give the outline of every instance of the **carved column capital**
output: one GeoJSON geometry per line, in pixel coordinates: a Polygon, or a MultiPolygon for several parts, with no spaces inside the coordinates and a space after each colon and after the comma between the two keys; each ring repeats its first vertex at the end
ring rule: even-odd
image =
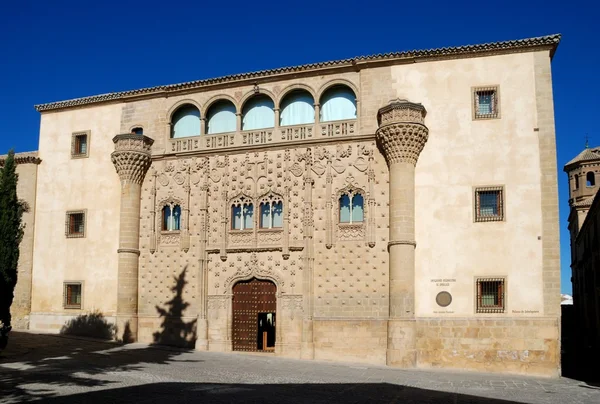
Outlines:
{"type": "Polygon", "coordinates": [[[421,105],[404,100],[397,99],[392,101],[378,111],[378,121],[379,127],[376,133],[377,140],[389,164],[405,162],[415,165],[422,150],[428,139],[428,129],[424,123],[426,112],[425,108],[421,105]]]}
{"type": "Polygon", "coordinates": [[[141,185],[143,181],[147,171],[151,164],[151,147],[154,140],[146,136],[130,134],[122,134],[114,137],[113,141],[115,145],[115,150],[111,155],[111,159],[122,182],[134,183],[141,185]]]}

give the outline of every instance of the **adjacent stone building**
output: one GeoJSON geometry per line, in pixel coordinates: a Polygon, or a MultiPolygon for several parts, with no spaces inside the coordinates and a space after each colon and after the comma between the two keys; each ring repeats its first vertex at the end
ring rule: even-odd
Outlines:
{"type": "Polygon", "coordinates": [[[209,351],[256,351],[297,358],[360,362],[405,367],[445,367],[556,375],[559,371],[560,280],[556,152],[550,63],[560,37],[556,35],[515,41],[369,56],[114,93],[40,105],[41,121],[37,190],[30,329],[56,331],[75,316],[98,310],[118,326],[118,339],[186,345],[209,351]]]}
{"type": "Polygon", "coordinates": [[[597,195],[598,187],[596,180],[600,174],[600,148],[591,148],[587,147],[564,166],[564,170],[569,176],[569,203],[571,211],[569,217],[569,229],[571,244],[571,262],[573,293],[573,330],[563,330],[569,332],[573,342],[571,355],[577,359],[577,366],[572,369],[576,376],[587,377],[592,376],[597,378],[597,364],[600,358],[600,242],[598,238],[600,233],[600,199],[597,195]]]}

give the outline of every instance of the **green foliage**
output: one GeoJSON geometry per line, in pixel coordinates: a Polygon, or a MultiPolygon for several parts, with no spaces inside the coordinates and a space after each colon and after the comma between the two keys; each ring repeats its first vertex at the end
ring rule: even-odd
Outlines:
{"type": "Polygon", "coordinates": [[[23,236],[22,215],[27,206],[17,198],[17,186],[18,176],[16,172],[16,164],[14,158],[14,151],[10,150],[4,164],[0,169],[0,345],[5,344],[8,333],[11,328],[11,321],[10,306],[12,305],[14,289],[17,281],[17,269],[19,257],[19,245],[23,236]]]}

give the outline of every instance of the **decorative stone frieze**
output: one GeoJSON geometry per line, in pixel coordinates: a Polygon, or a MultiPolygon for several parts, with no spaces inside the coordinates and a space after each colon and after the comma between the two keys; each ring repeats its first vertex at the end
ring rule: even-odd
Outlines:
{"type": "Polygon", "coordinates": [[[413,103],[405,100],[398,99],[392,100],[389,104],[378,111],[378,116],[379,128],[376,133],[378,143],[379,143],[389,165],[401,162],[406,162],[415,165],[419,156],[425,145],[428,139],[428,129],[424,124],[424,119],[426,115],[426,109],[420,104],[413,103]]]}
{"type": "Polygon", "coordinates": [[[115,150],[111,155],[111,159],[122,182],[130,182],[138,184],[142,184],[147,171],[151,164],[151,146],[155,141],[149,137],[131,134],[122,134],[114,137],[113,141],[115,145],[115,150]]]}

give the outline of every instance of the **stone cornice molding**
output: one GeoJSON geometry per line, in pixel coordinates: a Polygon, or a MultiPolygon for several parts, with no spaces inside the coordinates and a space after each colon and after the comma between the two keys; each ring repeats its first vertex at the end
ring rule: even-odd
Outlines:
{"type": "Polygon", "coordinates": [[[126,182],[141,185],[150,166],[152,161],[151,156],[151,147],[154,141],[150,137],[131,134],[122,134],[114,137],[115,150],[111,155],[111,159],[114,165],[122,183],[126,182]]]}
{"type": "Polygon", "coordinates": [[[399,99],[396,99],[380,109],[377,116],[380,127],[378,129],[376,133],[376,137],[389,165],[397,163],[410,163],[415,165],[422,150],[428,139],[428,129],[423,122],[426,115],[426,110],[422,105],[399,99]]]}
{"type": "Polygon", "coordinates": [[[296,76],[300,73],[315,74],[322,74],[326,71],[332,73],[350,70],[355,71],[380,65],[411,63],[431,60],[465,58],[510,53],[533,51],[543,49],[549,50],[552,58],[561,39],[560,33],[546,36],[481,44],[431,49],[396,52],[351,58],[347,59],[294,66],[225,76],[209,79],[191,81],[177,84],[165,85],[98,95],[36,105],[35,109],[39,112],[78,107],[91,104],[124,101],[140,98],[169,96],[193,90],[226,85],[230,86],[234,83],[241,85],[256,83],[258,78],[263,82],[285,79],[292,76],[296,76]]]}
{"type": "MultiPolygon", "coordinates": [[[[15,153],[14,160],[17,165],[22,164],[34,164],[38,165],[43,161],[37,156],[37,152],[24,152],[20,153],[15,153]]],[[[9,155],[0,155],[0,167],[3,167],[8,156],[9,155]]]]}

